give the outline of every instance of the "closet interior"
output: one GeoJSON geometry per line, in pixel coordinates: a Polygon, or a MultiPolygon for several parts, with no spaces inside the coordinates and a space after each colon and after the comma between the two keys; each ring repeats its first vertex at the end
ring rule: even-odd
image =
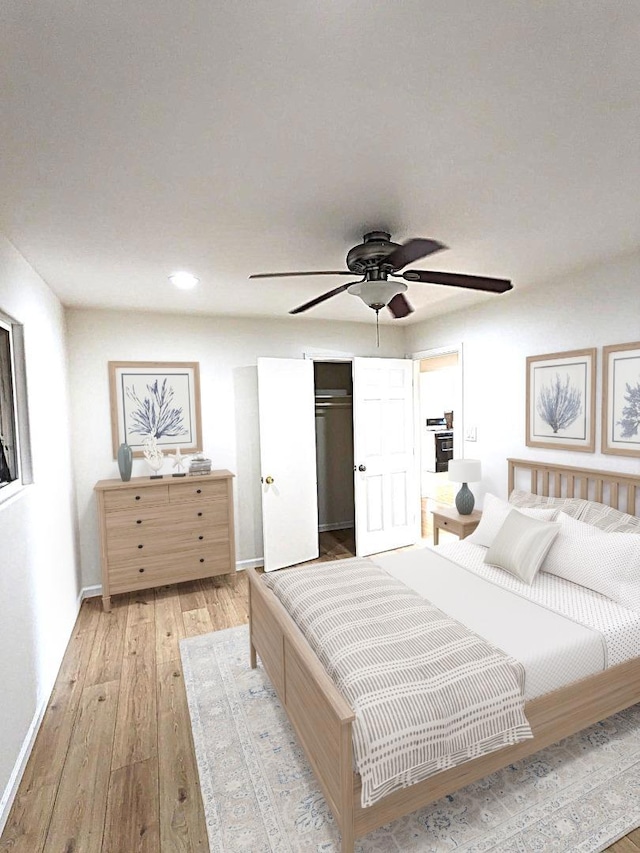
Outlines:
{"type": "Polygon", "coordinates": [[[355,524],[354,487],[353,396],[352,366],[350,362],[325,362],[315,361],[314,366],[315,413],[318,502],[318,523],[319,533],[332,532],[342,545],[355,553],[355,545],[353,537],[355,524]]]}

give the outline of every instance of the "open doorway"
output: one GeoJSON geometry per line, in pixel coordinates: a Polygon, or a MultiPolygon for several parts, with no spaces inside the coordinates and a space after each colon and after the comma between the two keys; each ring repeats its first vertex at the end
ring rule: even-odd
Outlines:
{"type": "Polygon", "coordinates": [[[461,360],[459,349],[453,348],[446,351],[439,350],[432,353],[420,353],[417,362],[418,420],[420,470],[420,502],[421,538],[429,540],[433,537],[432,510],[438,506],[454,506],[455,484],[448,480],[448,464],[455,454],[455,448],[461,446],[462,426],[461,360]]]}
{"type": "Polygon", "coordinates": [[[326,359],[289,359],[261,357],[257,359],[262,523],[265,572],[319,558],[319,527],[318,509],[319,487],[323,507],[322,532],[355,531],[355,551],[361,557],[415,544],[419,534],[416,477],[413,360],[405,358],[350,358],[341,378],[332,374],[345,359],[331,361],[316,383],[314,364],[326,359]]]}
{"type": "Polygon", "coordinates": [[[352,363],[348,361],[332,362],[314,361],[316,452],[318,499],[318,527],[320,559],[332,560],[355,556],[355,513],[353,469],[354,465],[353,392],[352,363]]]}

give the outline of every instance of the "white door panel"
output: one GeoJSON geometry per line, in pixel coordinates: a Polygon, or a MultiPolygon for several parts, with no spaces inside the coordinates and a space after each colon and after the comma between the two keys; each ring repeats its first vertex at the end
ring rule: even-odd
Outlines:
{"type": "Polygon", "coordinates": [[[410,360],[396,359],[355,358],[353,362],[354,441],[356,525],[356,553],[361,556],[413,544],[418,536],[417,521],[418,493],[414,479],[413,365],[410,360]]]}
{"type": "Polygon", "coordinates": [[[259,413],[264,559],[265,572],[317,558],[319,554],[316,459],[314,376],[312,360],[258,358],[258,378],[259,413]],[[268,477],[274,480],[270,484],[266,482],[268,477]]]}

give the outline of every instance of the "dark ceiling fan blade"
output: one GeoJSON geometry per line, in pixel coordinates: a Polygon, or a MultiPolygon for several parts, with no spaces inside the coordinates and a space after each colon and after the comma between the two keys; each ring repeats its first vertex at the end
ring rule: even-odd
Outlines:
{"type": "Polygon", "coordinates": [[[349,282],[323,294],[304,304],[292,309],[289,313],[293,315],[301,313],[313,307],[346,290],[353,282],[349,282]]]}
{"type": "Polygon", "coordinates": [[[408,301],[403,293],[399,293],[394,296],[387,305],[387,307],[395,319],[400,319],[407,316],[415,310],[408,301]]]}
{"type": "Polygon", "coordinates": [[[398,270],[411,263],[419,259],[447,248],[444,244],[434,240],[422,238],[415,238],[409,240],[387,255],[380,263],[385,266],[389,266],[394,270],[398,270]]]}
{"type": "Polygon", "coordinates": [[[293,272],[270,273],[256,274],[249,275],[249,279],[271,278],[278,277],[307,276],[334,275],[345,275],[352,276],[354,273],[350,271],[340,270],[342,271],[315,271],[293,272]]]}
{"type": "Polygon", "coordinates": [[[410,270],[399,276],[408,281],[445,285],[494,293],[503,293],[512,289],[513,285],[509,280],[453,273],[421,270],[410,270]]]}

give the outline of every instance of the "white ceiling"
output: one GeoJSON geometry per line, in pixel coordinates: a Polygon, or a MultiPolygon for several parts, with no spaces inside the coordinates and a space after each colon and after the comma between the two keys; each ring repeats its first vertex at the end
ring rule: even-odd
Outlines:
{"type": "MultiPolygon", "coordinates": [[[[349,279],[316,278],[248,282],[250,272],[344,268],[345,253],[368,230],[385,228],[397,242],[416,235],[437,239],[452,247],[416,267],[511,278],[518,289],[640,246],[640,3],[636,0],[302,0],[112,0],[25,0],[3,6],[0,42],[1,106],[0,227],[67,305],[285,317],[289,309],[349,279]],[[190,269],[202,280],[196,291],[179,293],[166,280],[174,269],[190,269]]],[[[472,294],[437,286],[410,284],[408,293],[417,310],[407,323],[478,301],[510,297],[472,294]]],[[[372,322],[372,312],[358,299],[344,293],[302,316],[372,322]]]]}

